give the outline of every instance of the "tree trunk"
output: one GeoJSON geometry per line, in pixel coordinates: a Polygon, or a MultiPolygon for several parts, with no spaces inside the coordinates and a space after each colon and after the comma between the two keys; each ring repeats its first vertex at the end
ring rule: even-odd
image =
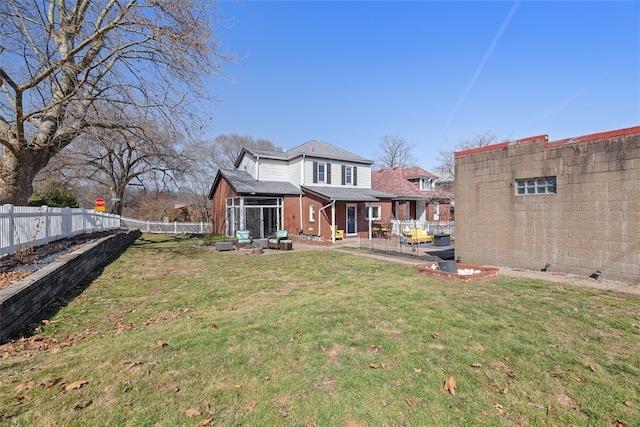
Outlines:
{"type": "Polygon", "coordinates": [[[0,205],[5,204],[11,204],[21,206],[26,206],[33,190],[32,183],[36,175],[46,164],[48,160],[46,152],[25,150],[25,151],[16,155],[6,147],[2,147],[4,148],[0,161],[0,205]]]}

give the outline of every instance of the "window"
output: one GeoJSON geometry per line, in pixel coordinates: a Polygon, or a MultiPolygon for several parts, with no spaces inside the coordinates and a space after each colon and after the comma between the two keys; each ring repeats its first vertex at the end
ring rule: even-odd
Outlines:
{"type": "Polygon", "coordinates": [[[546,177],[534,178],[520,179],[516,180],[516,195],[539,194],[552,194],[556,193],[556,176],[551,177],[546,177]]]}
{"type": "Polygon", "coordinates": [[[370,205],[366,210],[365,217],[368,221],[369,219],[373,220],[377,220],[381,219],[381,209],[380,205],[370,205]]]}
{"type": "Polygon", "coordinates": [[[433,190],[433,180],[429,178],[420,178],[420,190],[424,190],[431,191],[433,190]]]}
{"type": "Polygon", "coordinates": [[[326,165],[323,163],[318,163],[317,166],[317,181],[320,182],[325,182],[325,171],[326,165]]]}
{"type": "Polygon", "coordinates": [[[315,206],[314,204],[310,204],[309,207],[309,222],[315,222],[315,214],[316,216],[315,206]]]}
{"type": "Polygon", "coordinates": [[[313,183],[324,183],[331,184],[331,165],[328,163],[313,162],[313,183]]]}
{"type": "Polygon", "coordinates": [[[357,186],[357,167],[353,166],[348,166],[342,165],[341,169],[342,175],[342,185],[350,185],[357,186]]]}

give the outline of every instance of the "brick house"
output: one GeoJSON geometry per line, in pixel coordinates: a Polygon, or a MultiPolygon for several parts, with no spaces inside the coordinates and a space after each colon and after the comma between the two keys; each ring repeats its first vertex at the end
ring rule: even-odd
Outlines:
{"type": "Polygon", "coordinates": [[[395,167],[374,170],[371,175],[371,187],[376,190],[393,195],[391,217],[400,220],[413,220],[429,222],[440,221],[447,222],[452,220],[450,213],[453,200],[453,189],[449,181],[439,181],[438,176],[419,167],[395,167]],[[440,184],[447,184],[445,188],[440,184]]]}
{"type": "Polygon", "coordinates": [[[543,135],[455,153],[456,213],[456,253],[464,263],[505,266],[538,270],[550,263],[550,271],[588,276],[600,270],[602,278],[640,284],[640,126],[551,142],[543,135]]]}
{"type": "Polygon", "coordinates": [[[211,213],[214,233],[232,236],[236,230],[248,229],[255,238],[264,237],[281,228],[292,234],[332,240],[331,225],[344,232],[345,237],[365,237],[369,234],[370,218],[374,220],[390,215],[391,209],[390,195],[371,189],[371,166],[373,162],[325,142],[312,140],[285,152],[243,148],[236,162],[234,170],[219,170],[209,193],[212,209],[211,213]]]}

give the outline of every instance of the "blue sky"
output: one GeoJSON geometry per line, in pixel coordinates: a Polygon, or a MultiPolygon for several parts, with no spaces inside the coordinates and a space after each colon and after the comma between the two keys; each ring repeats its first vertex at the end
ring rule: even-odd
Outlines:
{"type": "Polygon", "coordinates": [[[380,139],[386,134],[399,135],[415,146],[413,153],[421,167],[432,171],[437,164],[438,151],[479,133],[492,132],[502,141],[544,134],[555,140],[640,125],[640,1],[404,1],[219,1],[218,6],[222,26],[217,27],[221,48],[236,56],[238,61],[222,65],[227,78],[215,80],[208,88],[219,102],[202,106],[211,119],[205,138],[234,133],[267,139],[287,150],[312,139],[327,141],[373,161],[378,156],[380,139]]]}

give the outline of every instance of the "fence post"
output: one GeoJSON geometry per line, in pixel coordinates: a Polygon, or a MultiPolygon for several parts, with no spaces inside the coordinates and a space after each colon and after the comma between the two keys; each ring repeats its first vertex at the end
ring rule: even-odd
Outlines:
{"type": "Polygon", "coordinates": [[[16,249],[15,242],[15,234],[13,212],[14,214],[14,206],[11,204],[6,204],[0,207],[0,213],[4,212],[6,214],[5,218],[6,224],[5,228],[7,232],[6,236],[7,238],[8,253],[10,254],[14,253],[16,249]]]}
{"type": "Polygon", "coordinates": [[[39,240],[38,237],[39,232],[38,228],[38,221],[44,222],[44,244],[51,242],[51,224],[49,208],[47,205],[42,205],[40,208],[40,218],[36,220],[36,226],[34,232],[34,238],[33,236],[34,241],[39,240]]]}
{"type": "Polygon", "coordinates": [[[70,207],[64,207],[61,212],[61,228],[62,238],[66,238],[71,236],[71,223],[72,221],[71,216],[72,212],[70,207]]]}

